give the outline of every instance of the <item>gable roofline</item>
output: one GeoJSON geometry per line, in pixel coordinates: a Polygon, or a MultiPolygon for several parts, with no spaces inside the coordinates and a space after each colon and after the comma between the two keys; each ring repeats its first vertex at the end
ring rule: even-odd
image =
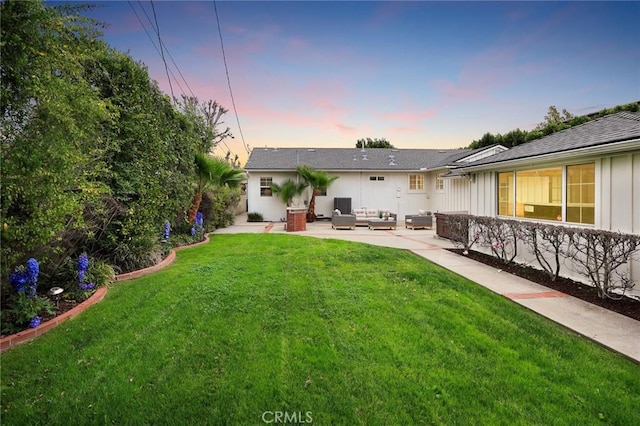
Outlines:
{"type": "Polygon", "coordinates": [[[535,163],[544,162],[551,159],[561,161],[568,159],[581,157],[602,155],[607,154],[613,154],[635,150],[640,150],[640,137],[632,140],[627,140],[576,149],[544,154],[533,157],[526,157],[509,160],[485,163],[476,165],[463,166],[459,169],[467,172],[492,169],[525,165],[531,165],[535,163]]]}
{"type": "Polygon", "coordinates": [[[391,172],[395,171],[404,172],[423,172],[450,163],[451,156],[464,156],[471,150],[463,149],[398,149],[376,148],[365,149],[359,148],[268,148],[254,148],[244,168],[249,172],[293,172],[298,165],[307,165],[328,172],[391,172]]]}
{"type": "Polygon", "coordinates": [[[621,112],[609,115],[517,146],[507,151],[502,152],[468,165],[460,166],[465,170],[477,170],[501,167],[513,164],[531,163],[552,158],[561,159],[590,154],[603,154],[609,152],[618,152],[627,150],[640,149],[640,113],[621,112]]]}

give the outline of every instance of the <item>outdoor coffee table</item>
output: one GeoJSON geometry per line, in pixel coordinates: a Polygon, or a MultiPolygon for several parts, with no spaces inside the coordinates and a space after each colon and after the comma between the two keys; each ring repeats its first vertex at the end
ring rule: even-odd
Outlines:
{"type": "Polygon", "coordinates": [[[368,228],[372,230],[379,229],[396,229],[396,226],[397,222],[394,218],[391,218],[387,219],[370,219],[368,222],[368,228]]]}

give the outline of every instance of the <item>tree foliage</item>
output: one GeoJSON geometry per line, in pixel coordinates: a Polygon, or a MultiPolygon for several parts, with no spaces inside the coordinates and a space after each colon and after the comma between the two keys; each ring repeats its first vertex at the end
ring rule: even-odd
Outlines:
{"type": "Polygon", "coordinates": [[[314,222],[316,217],[315,212],[315,205],[316,195],[318,195],[322,192],[327,190],[330,185],[339,177],[337,176],[330,176],[324,171],[319,170],[307,165],[298,165],[296,170],[304,180],[312,189],[312,194],[307,213],[307,222],[314,222]]]}
{"type": "Polygon", "coordinates": [[[116,270],[123,271],[150,265],[161,255],[160,237],[165,221],[181,221],[193,198],[193,186],[196,179],[195,155],[208,152],[222,139],[230,135],[228,128],[220,133],[216,128],[226,110],[215,101],[200,104],[197,99],[184,97],[175,106],[149,76],[146,67],[126,54],[113,49],[98,39],[100,24],[82,17],[83,6],[46,7],[41,1],[7,1],[0,3],[1,32],[0,45],[2,55],[0,101],[2,117],[1,264],[4,273],[31,256],[39,258],[45,275],[82,251],[116,265],[116,270]]]}
{"type": "Polygon", "coordinates": [[[196,154],[195,159],[197,177],[195,193],[191,206],[188,213],[188,222],[193,223],[197,213],[205,191],[214,190],[214,191],[223,187],[238,188],[245,179],[244,171],[235,168],[223,159],[203,154],[196,154]]]}
{"type": "Polygon", "coordinates": [[[305,182],[296,182],[290,179],[281,184],[273,183],[270,186],[271,191],[279,196],[281,200],[285,203],[287,207],[290,207],[294,197],[301,195],[303,191],[307,188],[308,184],[305,182]]]}
{"type": "Polygon", "coordinates": [[[381,139],[375,138],[373,139],[369,138],[364,139],[358,139],[356,143],[356,148],[387,148],[391,149],[395,148],[391,143],[384,138],[379,138],[381,139]]]}
{"type": "Polygon", "coordinates": [[[87,30],[86,21],[75,15],[67,15],[45,7],[39,2],[7,1],[0,4],[1,28],[0,46],[2,56],[0,101],[2,116],[2,270],[6,271],[30,257],[38,257],[46,264],[62,246],[61,236],[65,231],[85,228],[83,216],[84,207],[108,192],[108,188],[96,178],[104,170],[99,162],[106,149],[106,141],[101,132],[102,122],[111,120],[112,112],[83,74],[83,62],[102,46],[90,38],[93,33],[87,30]]]}
{"type": "Polygon", "coordinates": [[[492,134],[488,132],[484,134],[481,138],[472,142],[467,148],[472,149],[481,148],[497,144],[510,148],[551,134],[568,128],[582,124],[591,120],[622,111],[637,112],[640,108],[640,102],[634,102],[629,104],[619,105],[609,109],[605,109],[593,114],[581,116],[575,116],[565,109],[561,112],[554,106],[550,106],[543,122],[539,123],[535,128],[530,131],[526,131],[518,129],[509,132],[505,134],[492,134]]]}

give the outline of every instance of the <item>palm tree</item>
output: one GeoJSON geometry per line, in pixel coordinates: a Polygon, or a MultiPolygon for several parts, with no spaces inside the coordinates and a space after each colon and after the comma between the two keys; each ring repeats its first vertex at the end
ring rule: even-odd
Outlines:
{"type": "Polygon", "coordinates": [[[223,159],[209,156],[205,154],[196,154],[195,159],[197,178],[195,193],[193,201],[188,213],[188,217],[189,223],[193,223],[195,219],[201,203],[203,194],[208,190],[226,186],[232,188],[237,188],[246,178],[243,170],[235,168],[223,159]]]}
{"type": "Polygon", "coordinates": [[[308,206],[307,217],[307,222],[312,222],[316,220],[315,209],[315,197],[328,188],[339,176],[329,176],[326,172],[314,169],[315,168],[305,165],[296,166],[297,171],[312,188],[312,196],[308,206]]]}
{"type": "Polygon", "coordinates": [[[294,197],[300,195],[308,185],[307,183],[303,182],[295,182],[290,179],[280,185],[273,183],[270,186],[273,193],[278,194],[287,207],[290,207],[292,201],[294,197]]]}

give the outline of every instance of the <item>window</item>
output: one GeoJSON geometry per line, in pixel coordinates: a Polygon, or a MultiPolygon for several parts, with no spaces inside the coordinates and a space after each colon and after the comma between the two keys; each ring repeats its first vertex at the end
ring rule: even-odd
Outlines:
{"type": "Polygon", "coordinates": [[[595,163],[551,168],[498,173],[498,215],[557,221],[564,221],[576,223],[594,224],[595,200],[595,163]],[[566,187],[566,201],[563,202],[563,191],[566,187]]]}
{"type": "Polygon", "coordinates": [[[589,224],[594,224],[595,202],[595,165],[592,163],[583,165],[567,166],[567,200],[566,221],[571,222],[589,224]]]}
{"type": "Polygon", "coordinates": [[[437,174],[436,176],[435,185],[435,189],[438,190],[444,190],[444,183],[443,174],[437,174]]]}
{"type": "Polygon", "coordinates": [[[268,197],[272,196],[271,183],[272,185],[272,178],[270,177],[261,177],[260,180],[260,195],[263,196],[268,197]]]}
{"type": "Polygon", "coordinates": [[[515,208],[516,216],[519,217],[562,221],[562,167],[554,168],[529,170],[516,172],[516,199],[515,208]]]}
{"type": "Polygon", "coordinates": [[[506,216],[513,216],[513,195],[514,191],[513,180],[513,172],[509,172],[505,173],[498,173],[498,214],[506,216]]]}
{"type": "Polygon", "coordinates": [[[385,181],[384,176],[370,176],[369,179],[371,181],[385,181]]]}
{"type": "Polygon", "coordinates": [[[409,190],[424,190],[424,175],[420,174],[410,174],[409,177],[409,190]]]}

